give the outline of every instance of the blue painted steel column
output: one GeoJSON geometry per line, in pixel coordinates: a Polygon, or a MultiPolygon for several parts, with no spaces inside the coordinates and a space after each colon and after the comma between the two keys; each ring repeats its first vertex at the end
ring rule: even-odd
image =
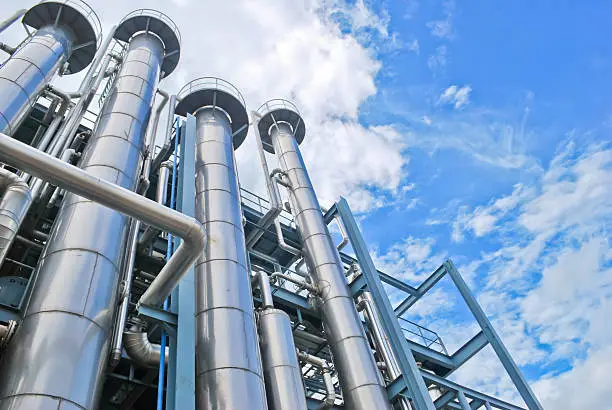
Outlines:
{"type": "Polygon", "coordinates": [[[543,410],[543,408],[537,399],[523,375],[493,327],[471,291],[451,261],[447,260],[445,263],[447,271],[475,318],[489,342],[526,404],[530,410],[543,410]]]}
{"type": "Polygon", "coordinates": [[[368,289],[371,293],[373,298],[385,331],[388,335],[394,353],[398,361],[403,381],[417,410],[436,410],[433,402],[411,351],[381,282],[380,277],[370,255],[369,251],[347,202],[343,197],[334,205],[342,220],[366,281],[368,289]]]}
{"type": "MultiPolygon", "coordinates": [[[[175,122],[176,129],[174,149],[173,160],[173,167],[171,187],[169,208],[175,209],[176,197],[177,173],[177,159],[179,139],[180,139],[178,125],[178,121],[175,122]]],[[[165,355],[160,355],[158,379],[157,402],[157,410],[163,410],[163,395],[165,383],[165,355]]],[[[169,260],[174,252],[174,242],[173,235],[168,234],[167,241],[166,260],[169,260]]],[[[160,351],[164,352],[166,348],[166,343],[167,337],[166,332],[162,330],[161,335],[160,351]]],[[[163,310],[168,310],[169,304],[168,298],[164,301],[163,310]]]]}
{"type": "MultiPolygon", "coordinates": [[[[178,315],[178,320],[176,340],[171,339],[170,352],[170,360],[166,404],[166,410],[195,410],[195,332],[194,309],[194,270],[192,266],[172,294],[172,301],[171,310],[178,315]]],[[[195,144],[196,126],[195,117],[188,115],[186,122],[180,128],[180,161],[177,202],[177,209],[184,214],[191,216],[195,216],[195,144]]]]}

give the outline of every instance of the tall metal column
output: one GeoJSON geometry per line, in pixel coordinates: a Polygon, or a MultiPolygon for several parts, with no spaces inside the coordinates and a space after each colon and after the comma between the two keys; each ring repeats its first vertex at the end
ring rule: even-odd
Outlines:
{"type": "Polygon", "coordinates": [[[82,1],[66,0],[68,1],[44,1],[29,9],[22,19],[23,23],[38,30],[18,48],[0,68],[0,132],[11,135],[26,117],[40,94],[66,62],[66,73],[76,73],[89,65],[95,55],[100,38],[100,23],[94,12],[82,1]]]}
{"type": "Polygon", "coordinates": [[[222,410],[241,409],[260,410],[267,409],[262,367],[255,322],[250,280],[248,273],[239,188],[234,161],[234,151],[244,140],[248,128],[248,118],[242,96],[230,83],[214,78],[196,79],[185,86],[177,96],[182,100],[177,106],[177,115],[192,113],[196,116],[196,218],[202,222],[208,234],[209,240],[200,260],[196,263],[195,274],[196,308],[196,408],[200,410],[222,410]]]}
{"type": "MultiPolygon", "coordinates": [[[[35,273],[35,284],[21,324],[4,357],[0,379],[0,410],[16,409],[46,410],[57,409],[95,409],[101,389],[108,358],[120,273],[120,265],[129,225],[127,216],[71,193],[64,200],[35,273]]],[[[121,23],[117,32],[131,32],[127,51],[113,88],[102,109],[80,165],[82,169],[95,176],[130,190],[137,188],[143,157],[143,143],[153,100],[162,71],[168,41],[159,32],[153,33],[154,24],[168,26],[156,13],[142,28],[129,15],[121,23]]]]}
{"type": "Polygon", "coordinates": [[[346,408],[352,410],[391,409],[384,383],[367,340],[344,274],[344,270],[337,250],[324,221],[319,204],[300,152],[298,145],[305,137],[305,127],[296,107],[289,102],[282,100],[273,100],[261,106],[258,111],[262,116],[258,126],[265,148],[270,152],[276,152],[282,170],[286,175],[290,183],[289,193],[291,209],[301,236],[307,265],[320,292],[321,303],[320,310],[327,338],[334,357],[334,363],[338,372],[346,408]]]}

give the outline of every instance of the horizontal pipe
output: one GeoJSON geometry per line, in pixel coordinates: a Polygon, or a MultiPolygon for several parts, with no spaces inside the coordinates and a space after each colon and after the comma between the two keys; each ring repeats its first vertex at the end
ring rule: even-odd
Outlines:
{"type": "MultiPolygon", "coordinates": [[[[156,367],[160,365],[161,346],[150,342],[147,333],[139,331],[136,327],[131,327],[133,328],[123,333],[123,345],[128,356],[137,363],[142,366],[149,367],[156,367]]],[[[168,362],[169,350],[166,346],[164,360],[166,366],[168,362]]]]}
{"type": "Polygon", "coordinates": [[[10,165],[23,170],[74,193],[180,237],[183,241],[176,251],[140,299],[139,304],[157,307],[164,301],[199,255],[206,244],[206,233],[201,223],[195,219],[168,208],[133,192],[115,185],[38,150],[0,133],[0,159],[10,165]]]}
{"type": "Polygon", "coordinates": [[[0,351],[6,347],[10,341],[17,327],[17,322],[10,319],[6,325],[0,325],[0,351]]]}
{"type": "Polygon", "coordinates": [[[274,272],[270,277],[270,281],[273,282],[277,279],[275,278],[280,278],[295,284],[306,289],[312,293],[317,293],[317,288],[313,285],[301,280],[297,279],[294,278],[288,275],[280,273],[281,272],[274,272]]]}

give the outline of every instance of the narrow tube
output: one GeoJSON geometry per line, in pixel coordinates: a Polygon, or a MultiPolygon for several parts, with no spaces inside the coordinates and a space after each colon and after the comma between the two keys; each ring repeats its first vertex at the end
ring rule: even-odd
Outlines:
{"type": "Polygon", "coordinates": [[[329,363],[324,359],[318,357],[298,350],[298,358],[303,361],[317,367],[321,369],[324,381],[326,388],[326,398],[322,404],[320,408],[324,409],[332,407],[335,403],[336,396],[335,389],[331,375],[331,367],[329,363]]]}
{"type": "MultiPolygon", "coordinates": [[[[388,374],[391,381],[395,380],[401,373],[395,356],[382,328],[371,294],[368,292],[364,292],[359,297],[359,302],[363,307],[365,316],[371,328],[371,332],[377,347],[383,359],[388,374]]],[[[398,404],[402,410],[413,410],[408,398],[402,397],[398,400],[398,404]]]]}

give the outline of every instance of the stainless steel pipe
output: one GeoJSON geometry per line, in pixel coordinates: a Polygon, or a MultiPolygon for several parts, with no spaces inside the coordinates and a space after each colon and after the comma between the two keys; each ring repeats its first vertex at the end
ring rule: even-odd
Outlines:
{"type": "Polygon", "coordinates": [[[287,409],[298,410],[307,410],[307,406],[301,374],[301,367],[298,362],[292,332],[290,319],[286,312],[279,309],[267,308],[258,313],[258,320],[260,340],[268,406],[269,410],[283,410],[287,409]]]}
{"type": "Polygon", "coordinates": [[[36,31],[32,37],[25,41],[19,49],[15,51],[5,63],[0,66],[0,93],[3,97],[0,101],[0,132],[12,135],[28,114],[40,94],[70,56],[74,40],[69,31],[61,27],[47,26],[36,31]]]}
{"type": "Polygon", "coordinates": [[[236,172],[230,120],[223,111],[210,107],[205,107],[195,111],[197,132],[196,153],[196,217],[204,224],[210,239],[196,266],[195,274],[196,290],[196,402],[197,409],[246,409],[261,410],[267,408],[262,367],[256,329],[243,230],[240,197],[236,172]]]}
{"type": "Polygon", "coordinates": [[[335,404],[336,396],[335,389],[332,378],[331,373],[331,367],[329,363],[325,360],[316,356],[301,351],[297,351],[299,359],[316,367],[320,368],[322,373],[327,392],[326,397],[320,408],[323,409],[331,408],[335,404]]]}
{"type": "Polygon", "coordinates": [[[303,242],[303,251],[309,271],[319,292],[321,300],[320,310],[342,388],[346,407],[354,410],[391,409],[383,379],[378,369],[346,281],[343,267],[338,252],[326,225],[315,193],[307,172],[294,132],[302,125],[301,118],[296,111],[284,107],[278,110],[269,110],[260,122],[266,120],[270,121],[269,138],[278,157],[281,169],[287,176],[290,185],[289,196],[292,211],[303,242]],[[297,119],[297,125],[292,126],[286,121],[279,121],[284,117],[297,119]]]}
{"type": "MultiPolygon", "coordinates": [[[[386,370],[391,381],[393,381],[402,374],[395,356],[383,329],[370,292],[364,292],[359,297],[359,304],[363,307],[365,319],[370,326],[372,335],[376,344],[377,349],[382,357],[385,365],[386,370]]],[[[401,396],[397,403],[401,410],[412,410],[412,407],[408,399],[401,396]]]]}
{"type": "Polygon", "coordinates": [[[286,409],[299,410],[306,410],[307,406],[302,378],[301,368],[298,363],[290,319],[286,312],[278,309],[274,309],[273,298],[268,274],[264,271],[258,271],[257,276],[263,300],[263,306],[258,315],[258,325],[267,399],[269,410],[282,410],[286,409]]]}
{"type": "MultiPolygon", "coordinates": [[[[127,216],[76,195],[96,181],[93,200],[102,199],[106,206],[110,201],[109,190],[117,203],[110,204],[114,209],[131,211],[138,219],[151,208],[150,202],[134,193],[138,200],[124,193],[136,188],[142,162],[142,149],[152,102],[160,75],[164,51],[163,43],[154,34],[142,33],[133,36],[113,89],[101,111],[97,125],[81,163],[82,172],[77,173],[68,165],[60,166],[41,153],[27,157],[43,156],[43,162],[52,164],[46,172],[59,167],[74,185],[65,187],[77,193],[66,197],[38,266],[35,286],[26,309],[23,322],[9,347],[3,369],[0,397],[47,397],[57,402],[68,401],[87,409],[94,409],[101,388],[110,347],[110,336],[116,303],[120,261],[123,252],[128,223],[127,216]],[[32,341],[40,341],[41,346],[31,347],[32,341]],[[141,205],[140,209],[131,208],[134,204],[141,205]],[[124,201],[117,201],[118,193],[124,201]]],[[[11,159],[23,159],[23,150],[12,144],[0,154],[11,159]]],[[[171,268],[187,268],[182,264],[174,267],[171,259],[158,277],[161,281],[171,268]]],[[[61,185],[64,181],[56,170],[54,177],[48,179],[61,185]]],[[[158,281],[151,284],[149,291],[160,289],[158,281]]],[[[33,174],[41,173],[33,165],[29,170],[33,174]]],[[[166,221],[172,212],[164,208],[166,221]]],[[[27,169],[27,165],[21,161],[17,166],[27,169]]]]}
{"type": "Polygon", "coordinates": [[[0,192],[2,193],[0,197],[0,267],[1,267],[9,251],[29,208],[32,201],[31,193],[28,185],[16,174],[11,172],[4,168],[0,168],[0,192]]]}
{"type": "MultiPolygon", "coordinates": [[[[125,350],[129,357],[138,364],[145,367],[157,367],[160,365],[161,347],[159,344],[154,344],[149,341],[147,332],[141,331],[134,326],[129,330],[124,332],[123,337],[125,350]]],[[[167,366],[169,354],[169,348],[166,346],[164,356],[164,361],[167,366]]]]}

